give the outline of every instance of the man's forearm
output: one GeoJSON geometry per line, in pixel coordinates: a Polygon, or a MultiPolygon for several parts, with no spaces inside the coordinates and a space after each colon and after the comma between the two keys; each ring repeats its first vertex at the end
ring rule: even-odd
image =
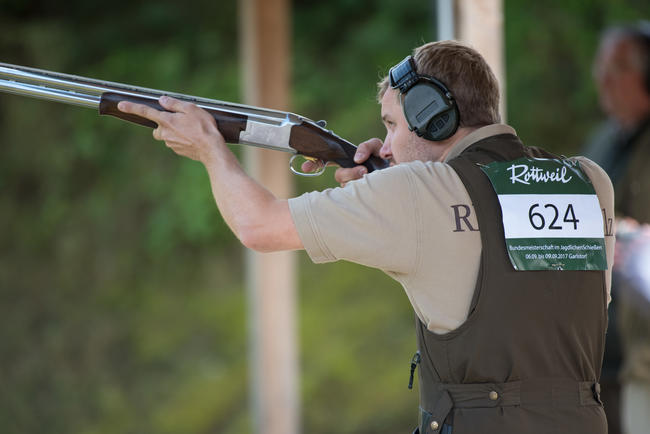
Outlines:
{"type": "Polygon", "coordinates": [[[208,172],[215,200],[227,224],[244,245],[253,249],[267,252],[281,250],[301,249],[302,245],[293,222],[287,200],[278,200],[267,190],[244,173],[235,157],[225,144],[225,140],[218,128],[215,118],[194,104],[163,96],[158,100],[165,112],[149,106],[122,100],[117,107],[120,111],[153,121],[157,126],[153,133],[155,139],[165,141],[166,145],[178,154],[203,163],[208,172]]]}
{"type": "Polygon", "coordinates": [[[302,245],[295,228],[289,209],[287,200],[277,198],[269,191],[244,172],[234,154],[223,143],[215,143],[212,152],[204,159],[203,163],[208,172],[215,201],[225,221],[236,236],[245,246],[255,250],[266,252],[301,249],[302,245]]]}

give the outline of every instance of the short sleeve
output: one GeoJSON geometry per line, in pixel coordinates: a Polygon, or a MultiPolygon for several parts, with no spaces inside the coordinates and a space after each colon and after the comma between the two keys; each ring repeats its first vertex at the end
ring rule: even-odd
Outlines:
{"type": "Polygon", "coordinates": [[[368,174],[361,179],[350,182],[344,187],[311,192],[289,200],[290,211],[299,235],[308,254],[314,262],[319,263],[346,260],[393,273],[410,273],[414,267],[417,247],[417,202],[412,184],[413,180],[407,165],[397,165],[390,168],[368,174]]]}

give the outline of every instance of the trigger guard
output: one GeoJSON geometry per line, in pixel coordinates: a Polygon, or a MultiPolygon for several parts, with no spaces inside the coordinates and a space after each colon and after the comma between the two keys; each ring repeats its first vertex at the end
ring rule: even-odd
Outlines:
{"type": "Polygon", "coordinates": [[[298,154],[292,156],[289,162],[289,167],[291,171],[295,174],[300,176],[311,177],[319,176],[324,173],[326,167],[326,163],[319,159],[308,157],[298,154]],[[294,168],[293,165],[294,160],[300,156],[306,160],[313,161],[320,161],[321,167],[319,171],[311,173],[302,172],[294,168]]]}

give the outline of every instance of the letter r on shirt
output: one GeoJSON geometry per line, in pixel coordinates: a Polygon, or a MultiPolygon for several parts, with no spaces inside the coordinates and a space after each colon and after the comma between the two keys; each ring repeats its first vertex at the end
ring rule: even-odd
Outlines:
{"type": "Polygon", "coordinates": [[[469,216],[471,215],[471,210],[470,206],[463,204],[458,204],[456,205],[451,205],[454,214],[455,228],[452,232],[464,232],[463,226],[463,222],[469,231],[479,231],[473,227],[469,220],[469,216]]]}

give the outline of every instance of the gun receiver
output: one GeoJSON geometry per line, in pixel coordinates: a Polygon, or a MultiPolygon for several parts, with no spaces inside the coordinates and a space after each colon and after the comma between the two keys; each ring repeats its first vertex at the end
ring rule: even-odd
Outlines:
{"type": "MultiPolygon", "coordinates": [[[[121,101],[129,101],[147,105],[158,110],[164,110],[158,103],[158,97],[165,95],[196,104],[207,111],[214,117],[221,132],[228,143],[249,145],[277,150],[325,162],[333,162],[343,167],[355,167],[353,157],[357,147],[310,119],[292,113],[150,89],[15,65],[0,63],[0,90],[9,93],[49,100],[96,109],[103,115],[108,115],[151,128],[158,127],[155,123],[146,119],[119,111],[116,105],[121,101]]],[[[387,167],[389,163],[377,157],[372,157],[364,163],[369,172],[387,167]]],[[[294,173],[301,174],[292,167],[294,173]]]]}

